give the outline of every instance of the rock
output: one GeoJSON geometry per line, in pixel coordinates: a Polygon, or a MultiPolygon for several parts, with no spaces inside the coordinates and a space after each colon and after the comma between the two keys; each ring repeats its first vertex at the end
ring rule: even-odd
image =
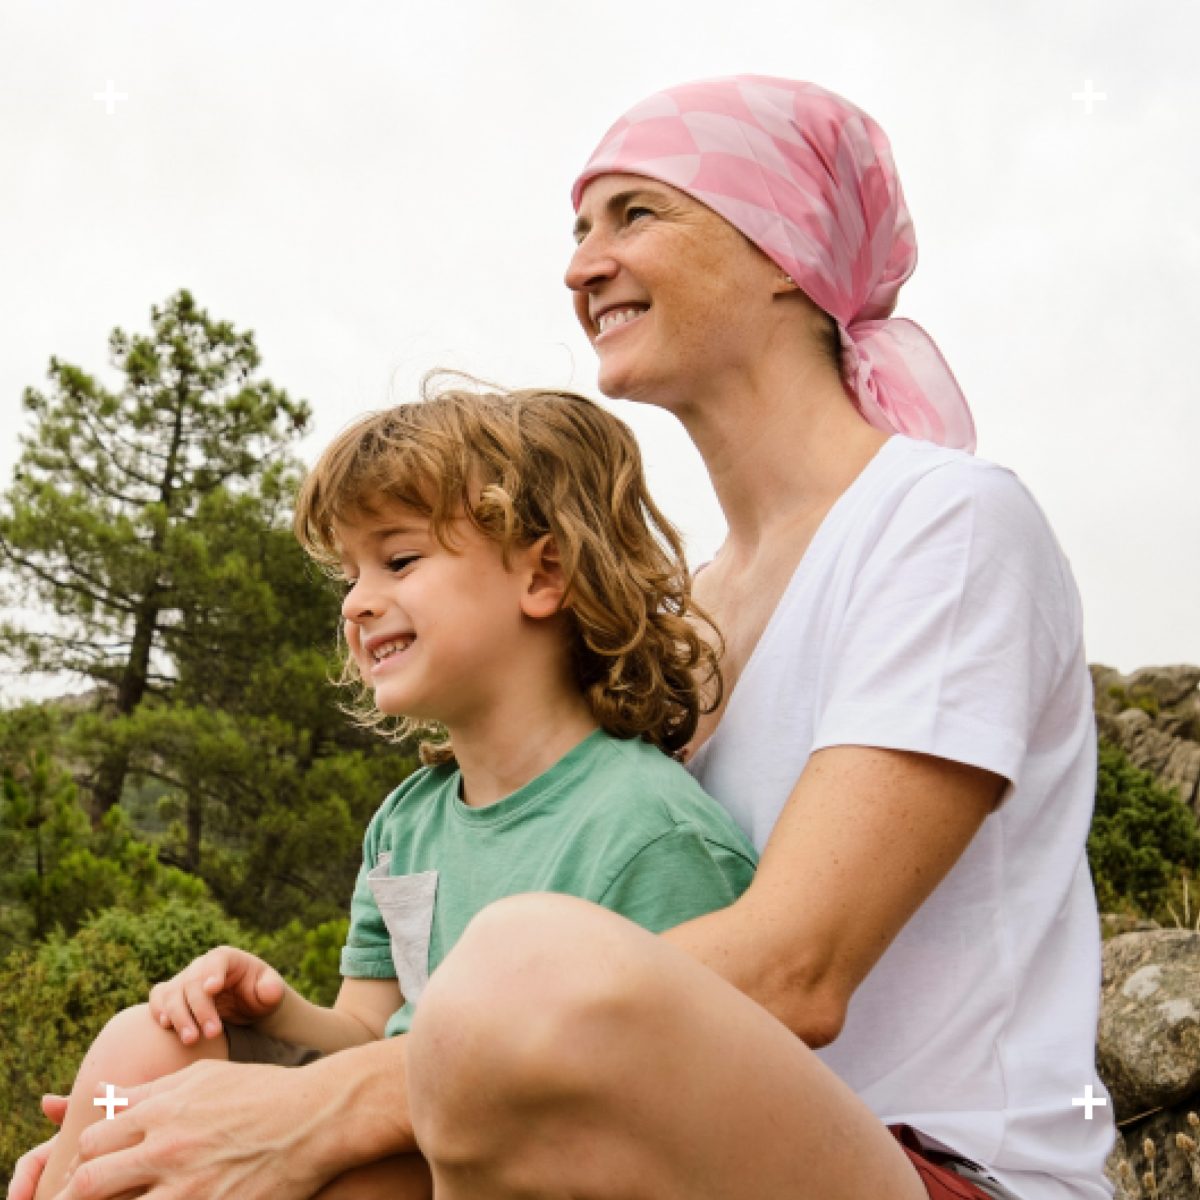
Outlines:
{"type": "Polygon", "coordinates": [[[1097,1068],[1113,1099],[1116,1120],[1123,1121],[1161,1107],[1176,1104],[1200,1090],[1200,933],[1179,929],[1162,929],[1120,934],[1104,942],[1097,1068]]]}
{"type": "MultiPolygon", "coordinates": [[[[1177,1105],[1166,1108],[1120,1131],[1129,1165],[1129,1172],[1117,1175],[1124,1181],[1131,1177],[1141,1192],[1126,1191],[1129,1196],[1139,1195],[1146,1200],[1156,1193],[1159,1200],[1194,1200],[1200,1192],[1200,1120],[1198,1099],[1194,1097],[1177,1105]],[[1155,1180],[1155,1192],[1144,1186],[1144,1178],[1152,1166],[1155,1180]],[[1148,1141],[1153,1148],[1153,1158],[1146,1154],[1148,1141]]],[[[1113,1200],[1122,1200],[1118,1189],[1113,1200]]],[[[1119,1159],[1115,1171],[1120,1172],[1119,1159]]]]}
{"type": "Polygon", "coordinates": [[[1100,915],[1102,939],[1106,940],[1125,933],[1158,929],[1163,927],[1156,921],[1144,919],[1125,913],[1104,913],[1100,915]]]}
{"type": "Polygon", "coordinates": [[[1127,678],[1126,689],[1132,700],[1142,696],[1153,696],[1161,708],[1167,708],[1178,704],[1193,695],[1200,684],[1200,666],[1183,664],[1163,667],[1145,667],[1134,672],[1127,678]]]}
{"type": "Polygon", "coordinates": [[[1136,766],[1152,773],[1163,786],[1176,789],[1181,799],[1200,820],[1200,690],[1200,666],[1184,665],[1144,668],[1127,677],[1106,666],[1095,665],[1091,668],[1095,693],[1097,727],[1101,737],[1122,747],[1136,766]]]}
{"type": "Polygon", "coordinates": [[[1114,1186],[1114,1200],[1145,1200],[1145,1194],[1142,1188],[1139,1176],[1130,1161],[1129,1148],[1121,1131],[1118,1130],[1115,1143],[1104,1169],[1104,1174],[1114,1186]]]}

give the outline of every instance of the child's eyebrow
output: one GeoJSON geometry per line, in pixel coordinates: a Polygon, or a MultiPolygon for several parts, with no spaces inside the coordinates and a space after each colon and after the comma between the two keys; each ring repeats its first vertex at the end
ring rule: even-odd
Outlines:
{"type": "Polygon", "coordinates": [[[406,536],[417,535],[422,536],[428,534],[428,528],[425,524],[405,521],[398,521],[381,528],[371,531],[370,536],[374,541],[383,541],[394,536],[406,536]]]}

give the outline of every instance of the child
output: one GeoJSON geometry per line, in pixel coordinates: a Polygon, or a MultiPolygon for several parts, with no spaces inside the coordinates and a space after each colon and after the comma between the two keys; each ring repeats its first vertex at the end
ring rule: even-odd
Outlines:
{"type": "MultiPolygon", "coordinates": [[[[658,932],[733,903],[753,878],[755,851],[729,817],[672,758],[695,732],[704,688],[720,689],[716,656],[688,618],[704,619],[692,602],[679,537],[648,497],[636,442],[626,425],[581,396],[541,391],[492,394],[426,390],[425,400],[360,419],[327,448],[299,495],[294,527],[307,552],[346,580],[344,682],[357,687],[359,717],[372,725],[400,716],[397,736],[425,735],[421,768],[389,797],[369,825],[342,963],[343,986],[332,1010],[307,1003],[261,960],[227,947],[211,952],[108,1025],[80,1069],[64,1129],[36,1196],[56,1196],[83,1127],[104,1114],[91,1103],[97,1084],[137,1085],[207,1057],[295,1066],[370,1040],[405,1035],[427,981],[481,908],[509,894],[550,890],[584,897],[658,932]]],[[[425,1196],[432,1192],[424,1159],[413,1153],[341,1176],[319,1196],[425,1196]]]]}

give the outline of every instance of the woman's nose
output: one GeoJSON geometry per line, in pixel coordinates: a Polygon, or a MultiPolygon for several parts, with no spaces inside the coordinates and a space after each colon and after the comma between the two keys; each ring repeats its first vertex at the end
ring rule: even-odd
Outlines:
{"type": "Polygon", "coordinates": [[[600,237],[595,230],[580,241],[569,263],[565,277],[566,286],[574,292],[588,291],[615,277],[618,270],[618,265],[600,237]]]}

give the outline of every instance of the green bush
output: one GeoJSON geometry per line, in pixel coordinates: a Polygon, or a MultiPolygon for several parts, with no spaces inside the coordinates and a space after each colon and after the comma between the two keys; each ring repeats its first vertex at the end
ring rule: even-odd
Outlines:
{"type": "Polygon", "coordinates": [[[1087,846],[1099,907],[1102,912],[1123,912],[1172,924],[1170,905],[1181,892],[1183,883],[1200,867],[1200,833],[1195,818],[1173,790],[1162,787],[1151,774],[1134,766],[1121,748],[1101,742],[1095,812],[1087,846]]]}
{"type": "Polygon", "coordinates": [[[138,912],[155,908],[172,898],[194,905],[208,893],[203,881],[159,861],[157,849],[136,837],[123,811],[114,807],[94,829],[79,802],[77,785],[44,749],[39,748],[5,762],[0,754],[0,958],[11,947],[41,941],[57,929],[71,934],[92,915],[111,906],[138,912]]]}
{"type": "Polygon", "coordinates": [[[124,1008],[144,1002],[153,983],[172,976],[205,950],[219,944],[247,944],[247,935],[210,901],[191,903],[174,899],[145,914],[113,909],[96,916],[71,937],[57,932],[35,949],[19,949],[0,968],[0,1181],[7,1181],[17,1157],[53,1131],[40,1112],[40,1097],[45,1091],[69,1092],[77,1069],[90,1044],[111,1017],[124,1008]]]}

